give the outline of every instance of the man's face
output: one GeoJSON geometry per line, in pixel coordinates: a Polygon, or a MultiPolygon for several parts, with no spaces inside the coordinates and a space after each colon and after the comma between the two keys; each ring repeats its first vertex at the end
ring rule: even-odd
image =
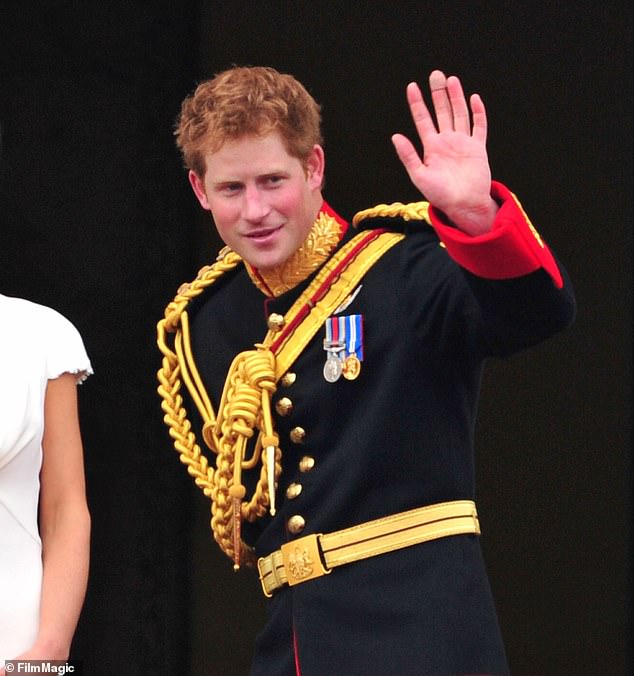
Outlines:
{"type": "Polygon", "coordinates": [[[285,262],[305,240],[316,217],[322,201],[320,190],[324,171],[324,155],[320,146],[313,147],[305,168],[298,159],[289,155],[278,132],[273,132],[263,137],[247,136],[237,140],[225,142],[219,150],[206,156],[206,174],[202,179],[190,170],[189,178],[195,193],[203,208],[210,210],[219,234],[223,241],[253,266],[261,270],[274,268],[285,262]]]}

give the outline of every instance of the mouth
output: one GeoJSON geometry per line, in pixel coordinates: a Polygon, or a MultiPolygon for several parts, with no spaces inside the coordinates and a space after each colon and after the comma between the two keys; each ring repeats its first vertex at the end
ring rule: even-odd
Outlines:
{"type": "Polygon", "coordinates": [[[255,242],[262,243],[266,242],[274,236],[283,226],[281,225],[276,227],[256,230],[245,234],[245,237],[255,242]]]}

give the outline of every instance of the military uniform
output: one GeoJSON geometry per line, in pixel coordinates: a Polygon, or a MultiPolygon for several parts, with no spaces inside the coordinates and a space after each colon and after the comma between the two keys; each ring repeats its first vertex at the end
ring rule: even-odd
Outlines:
{"type": "MultiPolygon", "coordinates": [[[[481,373],[486,358],[506,356],[540,341],[569,325],[574,315],[574,299],[566,276],[526,217],[512,193],[497,183],[492,192],[501,206],[491,234],[470,238],[443,221],[442,215],[430,209],[431,223],[406,221],[397,216],[366,218],[358,227],[400,230],[407,234],[371,267],[335,316],[361,317],[363,358],[357,378],[328,381],[323,374],[328,352],[324,347],[325,327],[312,339],[279,382],[273,398],[274,426],[279,436],[283,467],[276,493],[278,512],[242,526],[242,536],[262,557],[286,543],[313,533],[328,533],[425,505],[474,498],[474,429],[481,373]]],[[[439,675],[508,673],[508,668],[477,534],[465,534],[439,538],[341,566],[324,576],[272,592],[266,624],[257,641],[252,675],[409,674],[439,675]]],[[[241,265],[192,302],[192,349],[200,374],[213,401],[218,403],[232,358],[262,340],[270,314],[284,315],[315,274],[276,298],[265,297],[241,265]]],[[[349,227],[341,244],[357,233],[349,227]]]]}

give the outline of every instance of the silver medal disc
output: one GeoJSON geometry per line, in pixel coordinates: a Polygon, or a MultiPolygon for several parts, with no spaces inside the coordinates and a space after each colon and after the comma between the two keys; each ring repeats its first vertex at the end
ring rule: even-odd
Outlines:
{"type": "Polygon", "coordinates": [[[336,357],[329,356],[326,361],[324,365],[323,371],[324,377],[327,382],[333,382],[337,381],[340,377],[342,373],[342,363],[340,359],[336,357]]]}

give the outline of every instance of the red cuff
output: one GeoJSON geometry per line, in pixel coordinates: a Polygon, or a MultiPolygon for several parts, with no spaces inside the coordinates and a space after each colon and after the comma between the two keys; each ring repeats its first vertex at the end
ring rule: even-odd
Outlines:
{"type": "Polygon", "coordinates": [[[520,277],[542,268],[550,275],[557,288],[562,288],[563,282],[559,269],[551,253],[530,221],[514,194],[499,182],[492,182],[491,196],[501,205],[495,218],[491,232],[482,235],[472,236],[450,225],[443,213],[430,206],[429,213],[432,225],[452,258],[462,267],[476,275],[488,279],[506,279],[520,277]]]}

